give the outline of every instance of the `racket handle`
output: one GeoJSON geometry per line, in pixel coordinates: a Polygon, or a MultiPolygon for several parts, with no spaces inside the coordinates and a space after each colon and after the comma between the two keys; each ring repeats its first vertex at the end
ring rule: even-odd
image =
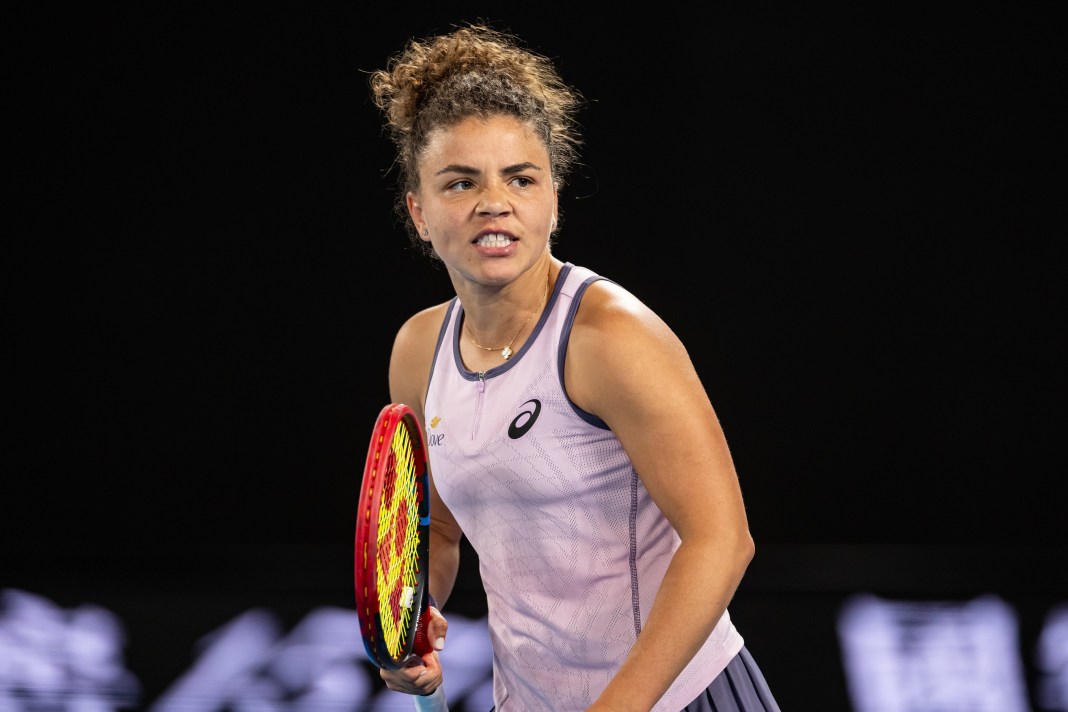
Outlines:
{"type": "Polygon", "coordinates": [[[420,656],[429,653],[433,650],[432,644],[427,635],[432,615],[428,606],[424,611],[417,622],[415,635],[413,645],[413,651],[420,656]]]}
{"type": "Polygon", "coordinates": [[[417,712],[448,712],[448,706],[444,691],[443,686],[439,686],[434,692],[426,696],[421,696],[417,695],[413,697],[417,712]]]}

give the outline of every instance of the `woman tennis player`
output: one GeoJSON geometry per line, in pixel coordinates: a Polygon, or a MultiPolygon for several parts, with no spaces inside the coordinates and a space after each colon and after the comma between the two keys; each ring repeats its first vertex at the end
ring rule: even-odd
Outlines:
{"type": "MultiPolygon", "coordinates": [[[[755,553],[737,477],[721,426],[684,347],[663,320],[618,283],[554,256],[551,245],[559,223],[558,198],[581,147],[575,116],[583,100],[559,75],[549,59],[524,47],[516,37],[479,24],[412,41],[370,77],[371,92],[397,149],[400,189],[396,206],[417,244],[444,265],[457,296],[412,315],[397,332],[389,368],[390,399],[413,407],[425,429],[431,476],[430,593],[444,608],[457,577],[461,537],[467,536],[479,558],[493,652],[495,712],[594,710],[776,711],[778,705],[726,608],[755,553]]],[[[389,689],[427,695],[444,680],[436,651],[412,668],[380,671],[389,689]]],[[[435,608],[430,637],[441,650],[448,623],[435,608]]]]}

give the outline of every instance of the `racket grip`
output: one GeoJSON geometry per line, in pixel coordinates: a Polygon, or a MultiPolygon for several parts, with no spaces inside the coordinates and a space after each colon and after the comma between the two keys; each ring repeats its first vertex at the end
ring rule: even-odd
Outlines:
{"type": "Polygon", "coordinates": [[[416,712],[448,712],[448,706],[444,691],[443,686],[439,686],[434,692],[429,695],[423,696],[414,696],[416,712]]]}
{"type": "Polygon", "coordinates": [[[420,656],[432,652],[433,648],[428,636],[429,625],[432,618],[429,605],[418,619],[413,644],[413,651],[420,656]]]}

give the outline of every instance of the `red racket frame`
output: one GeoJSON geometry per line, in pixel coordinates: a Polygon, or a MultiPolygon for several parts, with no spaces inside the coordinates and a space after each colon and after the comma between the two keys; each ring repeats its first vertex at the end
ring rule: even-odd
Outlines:
{"type": "Polygon", "coordinates": [[[405,404],[391,403],[383,408],[378,416],[368,450],[357,511],[354,559],[354,578],[357,610],[361,633],[367,654],[373,664],[381,668],[398,669],[419,660],[417,656],[430,652],[432,648],[426,635],[430,614],[428,609],[429,595],[427,580],[429,561],[429,488],[426,445],[421,426],[413,410],[405,404]],[[418,504],[416,583],[412,604],[411,623],[403,638],[398,655],[391,655],[382,634],[382,620],[378,605],[377,579],[376,572],[378,552],[376,544],[379,512],[383,492],[393,464],[392,439],[397,427],[405,427],[409,432],[415,469],[418,504]]]}

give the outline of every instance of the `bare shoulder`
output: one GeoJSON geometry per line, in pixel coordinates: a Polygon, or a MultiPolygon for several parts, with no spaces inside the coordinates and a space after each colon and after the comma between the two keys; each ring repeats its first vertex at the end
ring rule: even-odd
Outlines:
{"type": "Polygon", "coordinates": [[[600,280],[593,283],[585,293],[576,315],[575,327],[582,331],[601,331],[610,332],[620,329],[658,330],[663,329],[670,330],[661,318],[650,308],[631,292],[619,284],[606,280],[600,280]]]}
{"type": "Polygon", "coordinates": [[[426,308],[410,316],[399,328],[394,341],[394,357],[398,348],[403,350],[425,348],[429,339],[431,348],[435,345],[444,317],[450,302],[445,302],[426,308]]]}
{"type": "Polygon", "coordinates": [[[647,409],[650,393],[681,392],[700,401],[706,398],[685,346],[666,322],[635,295],[618,284],[602,280],[593,284],[584,295],[576,315],[565,362],[565,382],[569,396],[580,407],[610,422],[609,413],[626,407],[633,414],[647,409]]]}
{"type": "Polygon", "coordinates": [[[417,312],[406,320],[398,330],[394,339],[389,368],[389,383],[392,401],[406,403],[421,412],[436,344],[449,302],[445,302],[417,312]]]}

